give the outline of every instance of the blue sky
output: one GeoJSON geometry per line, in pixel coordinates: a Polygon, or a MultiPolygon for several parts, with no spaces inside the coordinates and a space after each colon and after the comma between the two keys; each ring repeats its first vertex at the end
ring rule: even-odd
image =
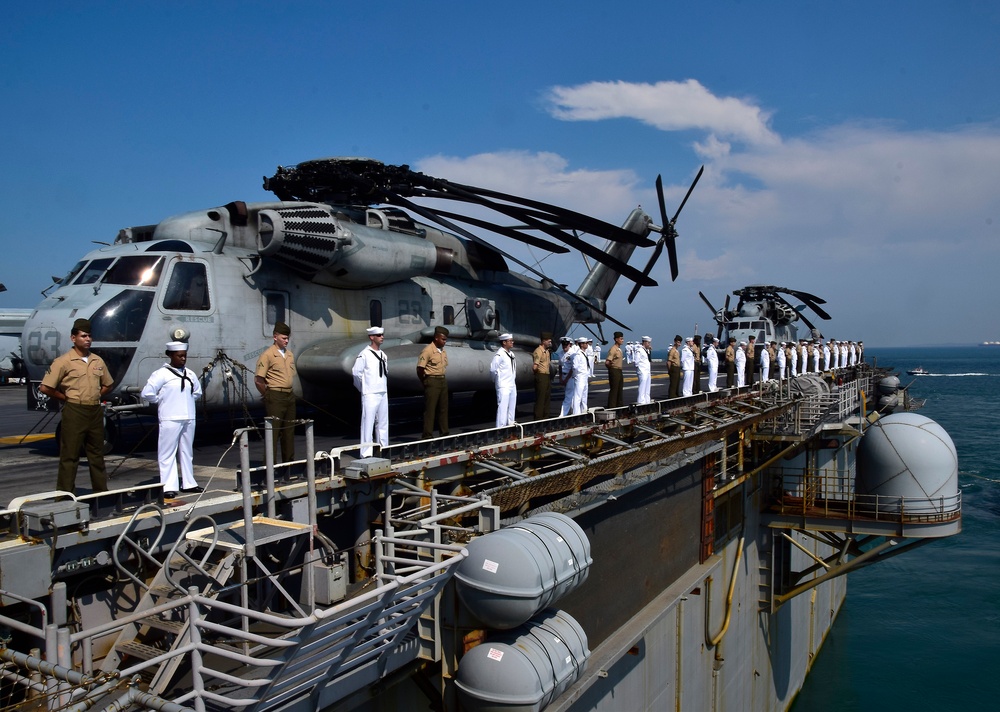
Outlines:
{"type": "MultiPolygon", "coordinates": [[[[0,308],[32,307],[52,275],[62,275],[96,240],[111,241],[120,228],[232,201],[271,200],[260,180],[281,166],[328,155],[367,156],[461,182],[492,187],[571,207],[619,224],[637,202],[655,214],[654,177],[662,172],[671,213],[701,164],[707,169],[678,222],[681,278],[671,284],[666,259],[656,266],[660,287],[643,290],[633,306],[625,303],[629,286],[622,282],[610,301],[610,313],[663,346],[670,336],[715,328],[698,290],[720,305],[726,293],[747,284],[774,284],[824,296],[833,319],[821,325],[825,335],[885,346],[999,340],[1000,262],[1000,4],[992,2],[660,2],[656,3],[538,2],[290,2],[7,2],[0,31],[1,204],[6,215],[0,226],[0,308]]],[[[553,255],[541,263],[557,280],[577,285],[587,269],[578,255],[553,255]]],[[[497,239],[499,246],[533,261],[543,258],[497,239]]]]}

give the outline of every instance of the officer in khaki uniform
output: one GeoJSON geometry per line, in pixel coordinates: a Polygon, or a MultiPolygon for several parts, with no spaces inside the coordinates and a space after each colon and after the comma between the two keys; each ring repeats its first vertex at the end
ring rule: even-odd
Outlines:
{"type": "Polygon", "coordinates": [[[551,371],[550,351],[552,346],[552,333],[543,331],[540,335],[540,344],[534,351],[532,357],[532,368],[534,376],[535,401],[534,408],[534,419],[537,420],[550,417],[551,371]]]}
{"type": "Polygon", "coordinates": [[[101,398],[110,391],[114,381],[101,357],[91,352],[91,322],[86,319],[76,319],[71,332],[72,349],[55,359],[44,376],[39,390],[43,394],[63,402],[60,431],[60,457],[57,481],[57,490],[74,493],[81,447],[85,447],[93,492],[102,492],[108,489],[103,453],[104,441],[104,422],[101,398]]]}
{"type": "Polygon", "coordinates": [[[449,436],[448,411],[449,392],[445,375],[447,368],[447,354],[445,346],[449,332],[444,326],[435,327],[433,341],[419,354],[416,369],[418,377],[424,387],[425,405],[422,437],[426,439],[432,437],[436,418],[440,436],[449,436]]]}
{"type": "Polygon", "coordinates": [[[280,442],[280,462],[289,462],[294,460],[294,421],[296,417],[296,404],[293,387],[296,370],[293,352],[288,347],[290,336],[290,328],[285,322],[277,322],[274,327],[273,334],[274,344],[262,353],[256,365],[254,384],[263,397],[266,415],[276,419],[273,423],[273,433],[274,449],[277,461],[277,450],[280,442]]]}
{"type": "Polygon", "coordinates": [[[605,363],[608,372],[609,386],[607,408],[616,408],[624,406],[623,389],[623,355],[621,347],[624,337],[623,332],[618,331],[614,333],[614,342],[608,353],[605,363]]]}
{"type": "Polygon", "coordinates": [[[676,398],[680,396],[681,378],[681,359],[682,337],[679,335],[675,335],[673,344],[668,353],[667,361],[669,382],[668,398],[676,398]]]}
{"type": "Polygon", "coordinates": [[[736,342],[735,337],[729,337],[727,346],[724,353],[726,369],[726,388],[732,388],[735,384],[735,356],[736,342]]]}

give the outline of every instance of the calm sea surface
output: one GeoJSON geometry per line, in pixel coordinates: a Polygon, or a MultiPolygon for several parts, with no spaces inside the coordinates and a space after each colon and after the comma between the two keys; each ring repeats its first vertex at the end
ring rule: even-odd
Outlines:
{"type": "Polygon", "coordinates": [[[963,503],[963,533],[849,575],[848,597],[791,711],[796,712],[975,710],[1000,708],[1000,452],[1000,347],[872,348],[866,352],[881,365],[897,367],[903,384],[915,381],[910,393],[927,401],[921,412],[948,430],[957,448],[963,503]],[[933,375],[911,377],[904,370],[920,365],[933,375]]]}

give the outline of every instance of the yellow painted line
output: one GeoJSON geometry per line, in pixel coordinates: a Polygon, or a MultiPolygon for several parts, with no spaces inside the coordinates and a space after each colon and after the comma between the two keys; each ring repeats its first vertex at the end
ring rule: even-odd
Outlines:
{"type": "Polygon", "coordinates": [[[38,434],[19,436],[12,436],[0,437],[0,444],[7,445],[16,445],[36,442],[55,438],[55,434],[50,433],[48,434],[38,434]]]}

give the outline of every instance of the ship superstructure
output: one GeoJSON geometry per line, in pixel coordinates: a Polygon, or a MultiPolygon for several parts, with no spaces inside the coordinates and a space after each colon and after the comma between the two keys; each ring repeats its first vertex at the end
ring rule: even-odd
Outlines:
{"type": "Polygon", "coordinates": [[[26,709],[293,710],[341,709],[784,710],[791,704],[847,593],[844,574],[961,529],[961,503],[953,445],[939,426],[911,411],[880,417],[871,401],[889,372],[864,364],[834,373],[730,390],[391,446],[374,458],[355,459],[356,448],[315,453],[307,421],[308,458],[284,467],[251,450],[249,431],[237,431],[242,463],[237,490],[166,508],[158,484],[77,498],[52,493],[15,500],[0,516],[4,537],[0,545],[0,622],[9,632],[2,652],[5,693],[26,709]]]}

